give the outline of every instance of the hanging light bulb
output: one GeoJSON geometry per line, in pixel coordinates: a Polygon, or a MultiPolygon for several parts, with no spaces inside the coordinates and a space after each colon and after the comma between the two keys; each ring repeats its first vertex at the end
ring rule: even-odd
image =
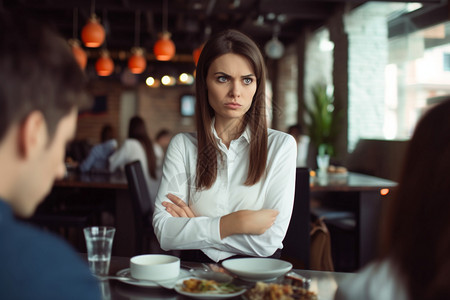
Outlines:
{"type": "Polygon", "coordinates": [[[85,70],[87,63],[87,55],[86,53],[81,46],[79,41],[76,39],[70,39],[69,42],[70,47],[77,62],[83,71],[84,70],[85,70]]]}
{"type": "Polygon", "coordinates": [[[104,50],[103,50],[100,55],[100,56],[96,62],[95,67],[98,75],[101,76],[108,76],[113,72],[114,68],[114,63],[110,57],[108,51],[104,50]]]}
{"type": "Polygon", "coordinates": [[[163,0],[163,30],[158,41],[154,44],[154,53],[157,60],[163,61],[167,61],[172,59],[175,54],[176,50],[175,45],[171,39],[171,35],[167,29],[167,4],[168,6],[167,0],[163,0]]]}
{"type": "Polygon", "coordinates": [[[103,43],[105,39],[105,31],[103,27],[100,23],[98,18],[97,18],[95,14],[92,14],[86,25],[83,28],[81,34],[81,38],[83,42],[86,47],[94,48],[98,47],[103,44],[103,43]]]}
{"type": "Polygon", "coordinates": [[[265,47],[265,51],[268,57],[274,59],[278,59],[282,57],[284,53],[284,46],[278,39],[278,34],[280,30],[280,24],[276,23],[274,27],[274,30],[272,39],[266,43],[265,47]]]}
{"type": "Polygon", "coordinates": [[[282,43],[280,42],[276,36],[274,36],[265,46],[265,51],[269,58],[276,59],[278,59],[282,57],[284,53],[284,47],[282,43]]]}

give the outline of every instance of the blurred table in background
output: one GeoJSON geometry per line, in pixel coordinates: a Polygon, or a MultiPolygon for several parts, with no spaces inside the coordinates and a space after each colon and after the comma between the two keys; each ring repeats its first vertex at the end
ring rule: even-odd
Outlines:
{"type": "Polygon", "coordinates": [[[343,174],[335,173],[328,173],[324,176],[317,175],[311,178],[310,184],[311,192],[311,210],[324,208],[332,211],[328,213],[333,213],[333,208],[337,213],[347,211],[354,215],[354,225],[356,242],[355,265],[344,271],[352,271],[363,266],[375,257],[377,249],[380,220],[384,201],[388,200],[398,183],[388,180],[358,173],[348,172],[343,174]]]}
{"type": "MultiPolygon", "coordinates": [[[[126,256],[130,256],[134,255],[134,242],[135,236],[134,231],[134,216],[126,177],[124,173],[82,173],[74,171],[69,171],[64,179],[55,181],[52,191],[47,197],[38,211],[54,212],[55,215],[60,212],[69,213],[88,214],[90,217],[90,225],[107,225],[116,227],[116,232],[113,245],[113,255],[126,256]]],[[[83,238],[77,237],[78,243],[74,246],[81,252],[85,251],[83,238]]],[[[83,233],[78,230],[78,235],[83,233]]]]}

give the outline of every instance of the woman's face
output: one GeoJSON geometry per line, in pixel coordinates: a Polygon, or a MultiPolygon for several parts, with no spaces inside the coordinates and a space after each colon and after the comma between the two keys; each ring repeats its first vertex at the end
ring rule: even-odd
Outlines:
{"type": "Polygon", "coordinates": [[[208,97],[209,103],[215,112],[216,122],[229,121],[233,119],[237,119],[241,120],[252,104],[253,98],[257,89],[257,85],[255,73],[249,61],[244,57],[237,54],[229,53],[218,57],[213,61],[208,70],[206,81],[208,97]]]}

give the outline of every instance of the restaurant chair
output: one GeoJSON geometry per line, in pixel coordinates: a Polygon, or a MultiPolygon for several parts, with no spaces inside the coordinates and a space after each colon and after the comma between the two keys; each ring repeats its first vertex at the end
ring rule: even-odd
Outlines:
{"type": "Polygon", "coordinates": [[[310,265],[310,202],[310,177],[308,168],[296,168],[295,191],[293,211],[288,230],[285,238],[283,242],[284,246],[282,253],[282,258],[291,262],[295,268],[309,269],[310,265]]]}
{"type": "Polygon", "coordinates": [[[155,236],[152,224],[153,208],[149,190],[140,161],[135,161],[125,165],[125,172],[131,197],[133,204],[133,209],[135,217],[134,219],[135,223],[135,254],[139,254],[148,253],[150,250],[150,246],[152,242],[156,241],[156,236],[155,236]]]}

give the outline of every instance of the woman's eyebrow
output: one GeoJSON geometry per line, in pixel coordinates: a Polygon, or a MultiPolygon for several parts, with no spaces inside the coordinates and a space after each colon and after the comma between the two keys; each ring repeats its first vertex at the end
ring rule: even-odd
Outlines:
{"type": "MultiPolygon", "coordinates": [[[[224,72],[218,71],[220,72],[215,72],[214,75],[221,75],[231,77],[230,75],[224,72]]],[[[247,74],[249,75],[244,75],[240,76],[241,78],[248,77],[257,77],[253,74],[247,74]]]]}
{"type": "Polygon", "coordinates": [[[231,76],[227,74],[227,73],[219,71],[220,72],[215,72],[214,75],[222,75],[230,77],[231,76]]]}

